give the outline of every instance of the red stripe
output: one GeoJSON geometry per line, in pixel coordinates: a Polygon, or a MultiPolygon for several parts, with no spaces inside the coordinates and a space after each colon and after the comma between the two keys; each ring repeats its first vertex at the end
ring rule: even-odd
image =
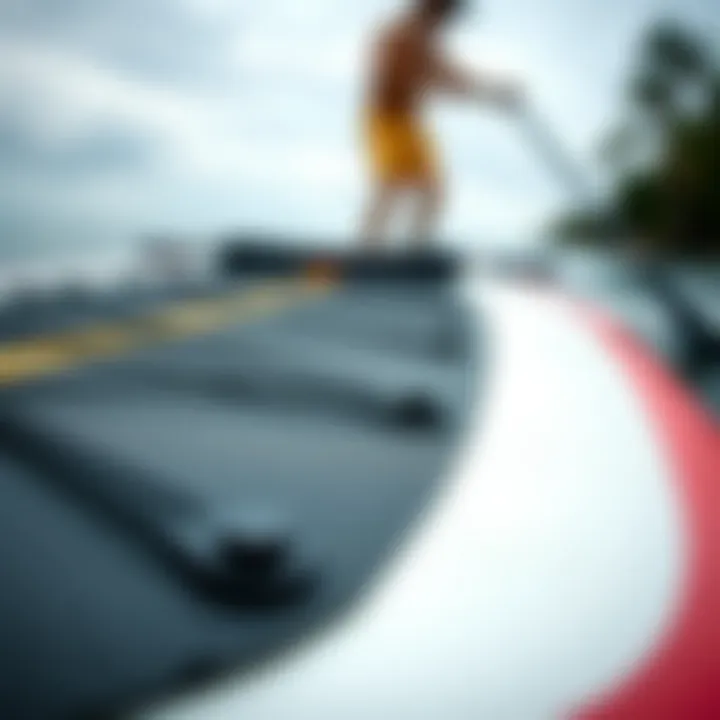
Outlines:
{"type": "Polygon", "coordinates": [[[665,636],[638,668],[623,683],[575,714],[578,720],[715,720],[720,719],[720,426],[654,354],[613,321],[593,310],[582,314],[603,344],[623,368],[643,405],[676,484],[684,516],[689,552],[686,562],[686,576],[679,610],[665,636]]]}

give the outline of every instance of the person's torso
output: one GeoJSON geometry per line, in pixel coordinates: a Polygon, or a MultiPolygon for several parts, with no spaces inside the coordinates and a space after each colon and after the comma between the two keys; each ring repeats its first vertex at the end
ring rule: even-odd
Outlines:
{"type": "Polygon", "coordinates": [[[420,112],[430,81],[431,59],[431,43],[428,37],[419,32],[411,24],[404,22],[391,27],[381,37],[371,65],[368,92],[367,104],[371,113],[394,116],[415,116],[420,112]]]}

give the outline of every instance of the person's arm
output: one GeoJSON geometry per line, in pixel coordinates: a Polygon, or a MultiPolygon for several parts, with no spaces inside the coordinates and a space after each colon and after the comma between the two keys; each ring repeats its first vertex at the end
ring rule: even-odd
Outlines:
{"type": "Polygon", "coordinates": [[[454,65],[441,56],[432,57],[430,73],[432,86],[437,90],[484,102],[490,102],[505,107],[516,107],[521,97],[519,89],[515,84],[475,73],[471,73],[454,65]]]}

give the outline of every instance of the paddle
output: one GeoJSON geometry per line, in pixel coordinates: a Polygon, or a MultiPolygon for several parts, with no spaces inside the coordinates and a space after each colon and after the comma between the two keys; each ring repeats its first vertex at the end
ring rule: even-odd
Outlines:
{"type": "Polygon", "coordinates": [[[682,362],[684,373],[694,375],[715,364],[720,356],[720,338],[717,333],[702,315],[696,311],[674,282],[668,268],[658,257],[648,256],[639,257],[626,254],[629,248],[627,242],[632,236],[627,222],[617,211],[611,212],[604,211],[592,185],[576,163],[571,160],[562,143],[529,104],[522,104],[514,108],[517,119],[524,133],[553,175],[568,189],[569,193],[580,205],[596,209],[600,218],[604,214],[608,241],[606,247],[625,254],[625,261],[635,263],[640,284],[665,307],[678,330],[685,338],[685,357],[682,362]]]}

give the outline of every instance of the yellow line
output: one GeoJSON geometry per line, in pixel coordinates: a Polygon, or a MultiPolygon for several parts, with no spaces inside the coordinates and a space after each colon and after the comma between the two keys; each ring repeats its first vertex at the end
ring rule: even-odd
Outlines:
{"type": "Polygon", "coordinates": [[[0,344],[0,387],[7,387],[53,375],[105,359],[118,357],[142,347],[205,335],[233,324],[245,324],[287,309],[300,302],[324,295],[333,288],[333,284],[302,279],[269,283],[261,287],[217,298],[172,304],[168,307],[140,318],[19,341],[0,344]]]}

